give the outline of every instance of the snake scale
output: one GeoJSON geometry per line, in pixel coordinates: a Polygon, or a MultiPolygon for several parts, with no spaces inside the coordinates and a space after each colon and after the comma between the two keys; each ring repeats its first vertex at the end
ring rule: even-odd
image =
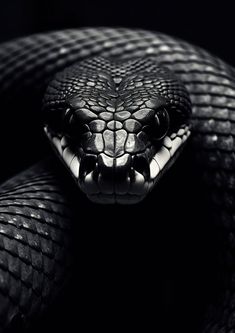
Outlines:
{"type": "MultiPolygon", "coordinates": [[[[170,105],[181,112],[179,116],[184,119],[189,112],[190,99],[192,106],[191,126],[192,132],[190,143],[196,167],[203,171],[203,180],[207,185],[210,200],[213,205],[214,220],[223,232],[224,251],[223,262],[227,274],[223,282],[222,299],[211,308],[201,332],[235,332],[234,287],[234,242],[235,154],[235,69],[201,49],[183,41],[159,33],[120,28],[86,28],[39,34],[4,43],[0,47],[0,99],[5,121],[2,127],[11,126],[3,138],[4,144],[2,155],[9,165],[8,176],[15,172],[14,160],[18,159],[22,168],[31,157],[34,162],[39,155],[45,142],[41,135],[40,116],[41,100],[48,82],[58,72],[62,73],[52,82],[44,101],[45,110],[48,106],[62,108],[66,96],[70,103],[65,115],[72,122],[71,111],[78,109],[84,120],[89,120],[89,128],[95,128],[95,134],[82,129],[86,140],[82,147],[91,155],[85,164],[89,171],[94,169],[94,150],[98,151],[101,168],[106,168],[114,162],[110,150],[115,149],[116,166],[111,168],[120,170],[120,184],[127,179],[126,165],[132,163],[138,172],[134,174],[133,184],[138,187],[142,181],[141,174],[149,171],[145,164],[147,157],[131,162],[128,154],[124,154],[129,149],[128,153],[147,151],[147,145],[141,146],[145,139],[141,128],[141,138],[133,133],[147,118],[152,119],[153,109],[161,107],[155,122],[168,125],[166,99],[171,99],[170,105]],[[62,70],[71,65],[70,75],[79,67],[81,80],[76,83],[87,87],[78,97],[70,98],[74,94],[73,87],[69,87],[68,79],[62,70]],[[149,89],[158,87],[161,96],[141,94],[142,74],[148,72],[146,83],[149,89]],[[108,87],[110,105],[102,94],[98,96],[93,89],[97,82],[108,87]],[[23,147],[38,135],[38,146],[30,151],[18,149],[19,141],[23,147]],[[112,120],[112,101],[118,96],[123,96],[115,105],[120,113],[112,120]],[[128,104],[128,90],[137,92],[136,105],[128,104]],[[117,130],[115,147],[110,148],[111,129],[117,130]],[[56,80],[60,82],[60,88],[71,92],[58,95],[56,80]],[[89,85],[83,77],[86,72],[90,73],[89,85]],[[144,108],[140,108],[142,101],[137,102],[140,95],[145,102],[144,108]],[[102,141],[100,131],[107,125],[102,141]],[[25,132],[20,129],[19,122],[25,125],[25,132]],[[106,73],[107,67],[112,74],[113,79],[106,73]],[[174,73],[174,78],[169,77],[168,70],[174,73]],[[134,59],[145,59],[136,64],[134,59]],[[96,66],[100,71],[98,76],[95,71],[96,66]],[[160,77],[156,82],[153,75],[160,77]],[[13,132],[15,139],[10,143],[13,132]],[[113,62],[105,59],[119,59],[113,62]],[[106,148],[107,155],[101,155],[106,148]],[[97,108],[97,96],[100,103],[97,108]],[[122,147],[124,140],[126,151],[122,147]],[[131,114],[132,120],[127,122],[131,114]]],[[[31,167],[3,183],[0,189],[0,244],[1,248],[0,267],[0,323],[1,331],[14,326],[17,317],[27,324],[36,313],[43,312],[55,297],[69,274],[71,263],[71,251],[72,223],[79,202],[72,200],[69,187],[74,185],[57,165],[54,158],[50,158],[31,167]]],[[[89,180],[84,176],[85,186],[91,184],[93,201],[115,202],[110,197],[109,179],[99,181],[104,191],[100,197],[95,190],[97,183],[89,180]]],[[[128,192],[130,201],[136,193],[134,187],[129,191],[124,187],[115,189],[115,200],[122,203],[122,192],[128,192]]],[[[67,147],[62,137],[57,137],[45,127],[47,134],[59,149],[67,147]]],[[[178,136],[187,138],[186,122],[178,136]]],[[[153,148],[148,146],[148,157],[154,155],[153,148]]],[[[139,196],[134,196],[134,202],[139,201],[139,196]]],[[[165,149],[170,142],[165,140],[165,149]]],[[[86,186],[84,193],[90,194],[86,186]]],[[[176,132],[172,138],[172,142],[177,136],[176,132]]],[[[159,132],[160,137],[167,134],[159,132]]]]}

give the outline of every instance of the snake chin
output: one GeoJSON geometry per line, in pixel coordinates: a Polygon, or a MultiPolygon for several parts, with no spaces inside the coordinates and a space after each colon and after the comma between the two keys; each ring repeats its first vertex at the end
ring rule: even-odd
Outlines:
{"type": "Polygon", "coordinates": [[[66,136],[52,133],[47,125],[44,129],[46,134],[53,147],[72,175],[80,189],[84,192],[91,201],[100,204],[135,204],[143,200],[146,196],[155,186],[165,172],[173,165],[184,145],[190,135],[190,127],[185,124],[181,126],[177,132],[173,132],[165,136],[160,147],[148,162],[144,157],[138,158],[129,154],[125,154],[120,157],[114,159],[103,153],[98,155],[92,154],[80,156],[72,150],[66,136]],[[114,164],[116,171],[114,175],[114,164]]]}

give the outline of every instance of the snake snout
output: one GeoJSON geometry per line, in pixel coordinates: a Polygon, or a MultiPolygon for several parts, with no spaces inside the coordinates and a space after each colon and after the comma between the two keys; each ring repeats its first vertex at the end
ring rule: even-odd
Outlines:
{"type": "Polygon", "coordinates": [[[114,203],[134,203],[139,201],[147,194],[149,173],[149,165],[147,159],[143,156],[133,156],[130,154],[126,153],[118,157],[111,157],[103,153],[97,155],[86,155],[82,158],[81,162],[79,178],[79,182],[82,190],[95,202],[114,203]]]}

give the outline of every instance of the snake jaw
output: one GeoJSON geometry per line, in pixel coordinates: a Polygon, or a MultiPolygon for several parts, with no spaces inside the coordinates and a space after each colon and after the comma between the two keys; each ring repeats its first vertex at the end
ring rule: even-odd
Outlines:
{"type": "Polygon", "coordinates": [[[182,125],[177,132],[173,132],[169,135],[165,136],[163,140],[161,148],[159,149],[153,157],[150,162],[150,177],[151,189],[155,185],[162,175],[175,161],[179,154],[183,148],[191,133],[190,126],[186,125],[182,125]]]}
{"type": "Polygon", "coordinates": [[[134,204],[143,200],[146,196],[154,187],[168,168],[174,163],[185,143],[190,135],[190,127],[183,124],[177,132],[172,132],[165,136],[160,147],[155,152],[151,157],[145,152],[141,154],[133,155],[127,153],[121,156],[113,158],[103,153],[97,154],[85,154],[80,148],[80,154],[75,153],[69,145],[69,140],[64,136],[59,137],[53,134],[46,125],[44,129],[47,136],[60,157],[71,173],[79,187],[87,196],[92,201],[96,203],[111,204],[115,203],[126,204],[134,204]]]}
{"type": "MultiPolygon", "coordinates": [[[[80,173],[79,181],[80,187],[92,201],[104,203],[135,203],[141,200],[147,194],[147,184],[148,180],[147,175],[149,175],[149,166],[146,160],[143,158],[135,156],[131,156],[131,154],[125,154],[117,158],[113,158],[102,153],[97,156],[97,162],[94,166],[93,170],[82,175],[80,173]],[[141,169],[137,167],[140,162],[135,159],[146,161],[144,168],[140,165],[141,169]]],[[[87,155],[82,160],[81,166],[87,163],[87,155]]]]}

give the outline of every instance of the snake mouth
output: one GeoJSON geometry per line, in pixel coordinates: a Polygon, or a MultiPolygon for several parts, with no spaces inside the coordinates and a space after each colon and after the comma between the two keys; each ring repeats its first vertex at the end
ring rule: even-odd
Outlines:
{"type": "Polygon", "coordinates": [[[190,134],[190,130],[189,126],[184,124],[180,127],[178,131],[167,135],[162,141],[160,148],[149,158],[145,154],[131,155],[127,153],[117,158],[111,158],[103,153],[97,154],[85,154],[84,152],[79,155],[73,152],[66,137],[62,135],[52,134],[48,126],[44,127],[45,132],[54,149],[72,174],[76,182],[80,188],[87,196],[90,200],[96,203],[109,204],[119,203],[120,204],[133,204],[142,201],[145,197],[154,187],[165,172],[175,162],[190,134]]]}
{"type": "Polygon", "coordinates": [[[117,158],[112,158],[102,153],[97,156],[93,155],[92,156],[86,155],[81,159],[79,177],[78,183],[83,192],[87,195],[90,200],[97,203],[136,203],[142,200],[148,191],[148,181],[150,173],[150,169],[146,159],[142,156],[132,156],[127,153],[117,158]]]}

